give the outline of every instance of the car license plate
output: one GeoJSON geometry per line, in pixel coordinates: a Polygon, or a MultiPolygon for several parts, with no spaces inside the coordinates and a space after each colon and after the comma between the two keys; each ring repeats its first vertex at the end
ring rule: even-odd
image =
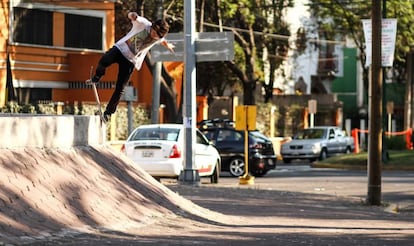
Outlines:
{"type": "Polygon", "coordinates": [[[154,156],[154,152],[152,151],[143,151],[142,153],[142,157],[149,158],[154,156]]]}

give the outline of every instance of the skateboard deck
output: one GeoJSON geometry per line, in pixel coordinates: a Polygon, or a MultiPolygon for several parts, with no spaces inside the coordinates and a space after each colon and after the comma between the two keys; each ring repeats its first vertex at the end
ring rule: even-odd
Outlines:
{"type": "Polygon", "coordinates": [[[87,84],[93,85],[92,86],[92,87],[94,94],[98,110],[95,113],[95,114],[100,116],[100,118],[101,122],[105,124],[106,122],[106,121],[103,114],[101,105],[98,92],[97,90],[96,83],[94,82],[92,82],[93,72],[93,66],[91,66],[90,74],[90,78],[91,79],[87,80],[87,84]]]}

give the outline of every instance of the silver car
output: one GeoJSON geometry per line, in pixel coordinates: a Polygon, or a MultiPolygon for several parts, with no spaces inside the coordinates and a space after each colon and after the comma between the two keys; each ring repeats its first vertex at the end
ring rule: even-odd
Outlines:
{"type": "Polygon", "coordinates": [[[309,128],[301,130],[289,141],[282,144],[281,149],[281,154],[284,162],[289,163],[295,159],[307,159],[311,161],[314,161],[318,159],[322,160],[328,158],[326,157],[342,153],[351,153],[354,149],[354,139],[346,135],[339,127],[331,126],[318,126],[320,127],[309,128]]]}

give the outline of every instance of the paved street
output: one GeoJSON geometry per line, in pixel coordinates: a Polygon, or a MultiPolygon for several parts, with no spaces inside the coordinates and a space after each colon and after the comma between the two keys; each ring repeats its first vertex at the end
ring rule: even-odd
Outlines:
{"type": "MultiPolygon", "coordinates": [[[[364,202],[367,196],[368,184],[367,172],[363,170],[348,170],[320,168],[313,168],[307,163],[297,162],[292,165],[288,164],[279,164],[276,170],[272,170],[265,177],[255,178],[254,184],[249,188],[272,190],[295,192],[302,192],[314,194],[321,194],[344,197],[356,198],[364,202]]],[[[400,171],[382,171],[382,202],[386,205],[394,205],[402,209],[414,210],[414,172],[400,171]]],[[[232,187],[240,187],[238,183],[238,179],[227,173],[223,173],[220,182],[219,186],[232,187]]],[[[207,180],[203,185],[208,185],[207,180]]]]}
{"type": "MultiPolygon", "coordinates": [[[[204,179],[201,186],[178,185],[175,180],[163,179],[162,183],[175,193],[160,185],[139,170],[123,164],[123,160],[116,160],[116,154],[106,150],[102,160],[95,159],[99,165],[95,165],[95,174],[91,175],[92,165],[84,163],[74,154],[68,155],[66,160],[72,160],[70,165],[53,166],[54,173],[60,173],[66,170],[76,170],[90,175],[75,175],[70,183],[72,188],[66,189],[62,186],[53,186],[57,179],[47,187],[55,192],[52,197],[46,192],[44,197],[29,197],[39,203],[45,200],[47,208],[39,207],[38,211],[43,213],[34,214],[33,209],[23,210],[29,204],[14,205],[13,210],[3,211],[4,215],[10,214],[7,219],[12,219],[24,226],[44,229],[40,233],[25,236],[11,230],[7,224],[2,225],[0,233],[0,245],[158,245],[281,245],[285,246],[308,245],[328,245],[343,246],[354,245],[375,246],[414,245],[414,172],[383,172],[383,206],[366,206],[365,201],[367,180],[365,171],[354,171],[310,168],[308,163],[288,165],[282,165],[264,177],[256,178],[253,185],[239,185],[238,178],[223,174],[219,184],[210,184],[204,179]],[[64,205],[59,204],[60,196],[70,198],[64,205]],[[56,204],[59,209],[54,213],[47,212],[56,208],[51,204],[56,204]],[[99,199],[92,200],[94,194],[99,194],[99,199]],[[103,223],[98,221],[108,221],[111,223],[103,223]]],[[[92,157],[95,150],[86,149],[81,156],[86,157],[85,153],[92,157]]],[[[38,177],[47,177],[42,171],[38,177]]],[[[1,207],[7,210],[12,205],[1,207]]],[[[31,193],[24,193],[28,198],[31,193]]]]}

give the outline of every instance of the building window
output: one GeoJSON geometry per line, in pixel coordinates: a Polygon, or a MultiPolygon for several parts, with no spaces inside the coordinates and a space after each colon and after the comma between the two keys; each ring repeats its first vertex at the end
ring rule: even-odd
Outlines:
{"type": "Polygon", "coordinates": [[[13,34],[13,40],[16,42],[31,44],[44,45],[52,45],[53,39],[53,13],[49,11],[45,11],[36,9],[32,9],[16,7],[14,9],[14,22],[13,24],[15,28],[13,34]]]}
{"type": "Polygon", "coordinates": [[[59,8],[54,5],[47,5],[39,3],[24,3],[23,0],[12,1],[13,6],[12,9],[13,14],[11,18],[13,18],[12,22],[11,33],[13,42],[25,44],[49,46],[54,46],[53,36],[57,33],[53,33],[56,28],[63,29],[64,39],[64,47],[78,49],[86,49],[103,50],[105,39],[105,30],[104,26],[106,22],[106,18],[105,11],[87,10],[83,10],[69,7],[59,8]],[[64,13],[64,24],[63,28],[59,26],[54,26],[54,13],[64,13]]]}
{"type": "Polygon", "coordinates": [[[65,47],[93,49],[102,50],[102,18],[87,16],[71,14],[65,13],[65,47]]]}

